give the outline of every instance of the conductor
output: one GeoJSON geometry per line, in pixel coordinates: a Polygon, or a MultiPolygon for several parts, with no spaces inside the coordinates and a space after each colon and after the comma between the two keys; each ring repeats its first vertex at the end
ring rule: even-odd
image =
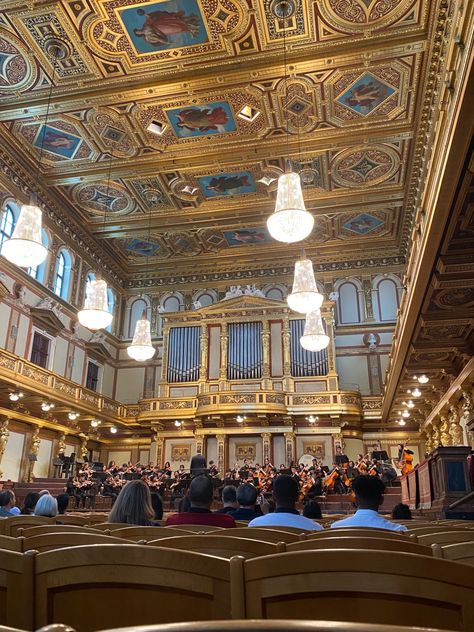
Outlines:
{"type": "Polygon", "coordinates": [[[190,473],[192,478],[207,473],[207,469],[206,458],[199,452],[192,457],[190,465],[190,473]]]}

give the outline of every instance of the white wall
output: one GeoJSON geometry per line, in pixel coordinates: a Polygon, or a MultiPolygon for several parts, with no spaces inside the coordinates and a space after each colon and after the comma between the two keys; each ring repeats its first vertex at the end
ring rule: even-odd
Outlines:
{"type": "Polygon", "coordinates": [[[216,437],[209,437],[206,442],[206,458],[208,464],[211,460],[217,463],[217,441],[216,437]]]}
{"type": "Polygon", "coordinates": [[[10,431],[5,451],[2,460],[1,467],[3,471],[3,480],[19,481],[19,477],[25,438],[25,434],[10,431]]]}
{"type": "Polygon", "coordinates": [[[72,367],[71,380],[79,384],[83,384],[82,383],[84,368],[85,354],[84,350],[76,346],[74,352],[73,363],[72,367]]]}
{"type": "Polygon", "coordinates": [[[0,303],[0,347],[5,349],[7,340],[9,320],[11,311],[8,305],[4,303],[0,303]]]}
{"type": "Polygon", "coordinates": [[[15,350],[16,355],[18,355],[27,359],[26,356],[30,351],[26,347],[27,340],[30,323],[29,319],[25,315],[21,314],[19,320],[17,336],[15,350]]]}
{"type": "Polygon", "coordinates": [[[102,394],[108,397],[112,398],[113,392],[115,369],[109,365],[105,364],[102,371],[102,394]]]}
{"type": "Polygon", "coordinates": [[[273,436],[273,459],[272,464],[278,469],[281,464],[286,464],[285,443],[285,438],[282,436],[273,436]]]}
{"type": "Polygon", "coordinates": [[[55,347],[54,358],[52,366],[52,371],[61,375],[65,375],[67,357],[68,347],[68,342],[64,339],[60,337],[56,337],[56,342],[55,347]]]}
{"type": "Polygon", "coordinates": [[[34,474],[35,478],[46,478],[49,476],[51,457],[52,450],[53,444],[52,440],[46,439],[41,438],[41,441],[37,455],[38,459],[34,467],[34,474]]]}
{"type": "Polygon", "coordinates": [[[125,463],[128,463],[131,459],[131,450],[109,450],[107,460],[107,466],[109,461],[115,461],[118,466],[120,466],[125,463]]]}
{"type": "Polygon", "coordinates": [[[144,367],[140,368],[125,368],[117,370],[117,382],[115,394],[115,399],[123,403],[136,403],[140,397],[143,390],[145,371],[144,367]]]}
{"type": "Polygon", "coordinates": [[[362,439],[344,438],[345,447],[344,452],[350,460],[356,461],[358,454],[364,454],[364,448],[362,439]]]}
{"type": "Polygon", "coordinates": [[[339,379],[342,389],[346,385],[350,386],[350,385],[354,384],[358,385],[362,394],[370,394],[369,378],[368,374],[366,356],[345,356],[343,357],[336,357],[336,368],[339,375],[339,379]]]}

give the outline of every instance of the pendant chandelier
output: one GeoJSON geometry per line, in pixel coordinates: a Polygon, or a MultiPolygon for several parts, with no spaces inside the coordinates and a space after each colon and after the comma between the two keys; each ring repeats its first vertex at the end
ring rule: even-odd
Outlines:
{"type": "Polygon", "coordinates": [[[127,352],[130,358],[140,362],[146,361],[152,358],[155,354],[155,349],[152,344],[151,335],[151,327],[150,322],[147,317],[146,308],[143,312],[142,317],[137,321],[132,342],[127,348],[127,352]]]}
{"type": "Polygon", "coordinates": [[[323,325],[321,313],[319,309],[307,313],[303,336],[300,337],[300,343],[303,348],[309,351],[316,352],[326,349],[329,343],[329,338],[326,334],[323,325]]]}
{"type": "MultiPolygon", "coordinates": [[[[267,226],[270,234],[275,240],[286,243],[293,243],[301,241],[310,235],[314,225],[314,217],[306,210],[301,185],[301,180],[298,173],[293,172],[287,160],[285,173],[279,177],[278,182],[275,211],[267,220],[267,226]]],[[[286,129],[287,159],[289,155],[288,95],[287,76],[286,21],[283,17],[284,79],[284,89],[286,117],[286,129]]]]}
{"type": "MultiPolygon", "coordinates": [[[[108,289],[106,281],[98,277],[97,278],[87,282],[86,289],[86,296],[83,309],[78,312],[78,319],[81,325],[93,331],[108,327],[112,322],[113,318],[113,314],[109,312],[108,299],[108,289]]],[[[110,155],[107,185],[106,196],[106,204],[108,204],[108,199],[111,173],[112,155],[110,155]]],[[[106,223],[107,209],[106,205],[104,212],[104,228],[106,223]]]]}
{"type": "Polygon", "coordinates": [[[324,297],[318,290],[314,275],[312,262],[303,254],[302,258],[295,263],[295,272],[292,293],[288,295],[287,300],[289,307],[293,310],[297,312],[306,314],[315,310],[319,310],[323,302],[324,297]]]}
{"type": "MultiPolygon", "coordinates": [[[[37,202],[36,194],[32,191],[29,204],[22,204],[19,213],[12,236],[3,243],[1,252],[7,260],[16,265],[26,268],[40,266],[46,259],[48,252],[42,241],[42,211],[37,202]]],[[[53,89],[56,72],[56,64],[58,57],[58,49],[51,49],[54,53],[52,60],[53,71],[50,86],[44,123],[40,128],[41,145],[37,171],[37,185],[38,185],[44,150],[44,145],[50,110],[53,89]]]]}

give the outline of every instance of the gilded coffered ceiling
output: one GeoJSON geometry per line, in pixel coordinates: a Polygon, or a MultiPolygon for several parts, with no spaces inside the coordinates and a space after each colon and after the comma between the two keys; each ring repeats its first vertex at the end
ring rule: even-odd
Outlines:
{"type": "Polygon", "coordinates": [[[0,130],[3,146],[31,170],[43,151],[40,180],[67,215],[87,229],[122,269],[124,279],[133,284],[150,267],[155,275],[255,268],[292,265],[298,249],[273,242],[264,224],[273,207],[277,179],[288,158],[303,179],[306,204],[316,217],[315,229],[304,247],[324,269],[366,265],[404,265],[409,245],[426,126],[423,105],[431,99],[434,85],[430,72],[438,51],[437,34],[447,18],[443,1],[410,0],[287,0],[292,12],[284,31],[279,0],[3,0],[0,9],[0,130]],[[54,83],[48,125],[45,120],[50,84],[54,83]],[[288,77],[284,79],[284,46],[286,41],[288,77]],[[112,181],[107,192],[109,167],[112,181]]]}

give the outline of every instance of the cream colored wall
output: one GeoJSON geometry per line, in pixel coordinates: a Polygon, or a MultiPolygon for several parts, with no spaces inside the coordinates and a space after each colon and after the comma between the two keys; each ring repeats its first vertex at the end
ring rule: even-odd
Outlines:
{"type": "Polygon", "coordinates": [[[325,450],[325,455],[322,460],[324,465],[331,466],[333,462],[333,444],[331,436],[325,435],[320,435],[312,434],[310,435],[298,435],[296,439],[296,457],[298,461],[304,453],[304,443],[307,442],[323,443],[325,450]]]}
{"type": "Polygon", "coordinates": [[[285,443],[285,438],[282,436],[273,436],[273,464],[277,469],[282,464],[286,464],[285,443]]]}
{"type": "Polygon", "coordinates": [[[66,367],[68,347],[68,342],[64,339],[58,336],[56,337],[55,346],[54,358],[51,370],[60,375],[65,375],[66,371],[66,367]]]}
{"type": "Polygon", "coordinates": [[[106,466],[110,461],[115,461],[118,466],[120,466],[125,463],[127,463],[131,460],[131,456],[132,452],[131,450],[124,449],[122,450],[109,450],[108,453],[106,466]]]}
{"type": "Polygon", "coordinates": [[[363,454],[364,449],[363,440],[361,439],[345,438],[344,440],[345,446],[344,451],[350,460],[356,461],[358,454],[363,454]]]}
{"type": "Polygon", "coordinates": [[[2,479],[5,480],[18,481],[19,479],[20,471],[25,440],[25,434],[10,431],[5,451],[2,460],[1,467],[3,471],[2,479]]]}
{"type": "Polygon", "coordinates": [[[229,444],[228,442],[229,450],[228,463],[231,468],[235,462],[241,465],[244,463],[244,459],[237,459],[236,454],[236,446],[239,444],[255,444],[255,455],[254,463],[262,464],[263,459],[262,440],[260,436],[244,436],[240,437],[229,437],[229,444]]]}
{"type": "Polygon", "coordinates": [[[183,464],[185,467],[185,469],[189,469],[190,461],[172,461],[171,456],[173,446],[190,445],[190,455],[191,457],[196,454],[196,443],[194,437],[188,436],[190,437],[184,437],[170,438],[165,440],[164,453],[164,462],[169,461],[173,470],[178,469],[179,465],[183,464]]]}
{"type": "Polygon", "coordinates": [[[72,367],[71,380],[82,385],[85,363],[85,359],[86,355],[84,350],[81,348],[76,346],[74,350],[73,362],[72,367]]]}
{"type": "Polygon", "coordinates": [[[102,394],[108,397],[113,397],[113,392],[115,375],[115,371],[114,367],[110,366],[111,365],[104,364],[102,374],[102,394]]]}
{"type": "Polygon", "coordinates": [[[129,368],[122,368],[117,370],[117,380],[114,398],[123,403],[136,403],[142,394],[145,374],[145,367],[131,367],[129,368]]]}
{"type": "Polygon", "coordinates": [[[34,474],[35,478],[46,478],[49,476],[53,443],[51,440],[41,438],[41,441],[37,455],[38,459],[35,464],[34,469],[34,474]]]}
{"type": "Polygon", "coordinates": [[[9,323],[10,315],[11,311],[9,306],[4,303],[0,303],[0,348],[6,348],[6,343],[8,332],[9,323]]]}
{"type": "Polygon", "coordinates": [[[208,464],[211,460],[217,463],[217,441],[216,437],[208,437],[206,443],[206,454],[207,462],[208,464]]]}
{"type": "Polygon", "coordinates": [[[370,394],[369,376],[368,373],[366,357],[364,356],[344,356],[342,357],[336,356],[336,367],[339,377],[341,388],[348,387],[352,385],[358,385],[360,392],[364,395],[370,394]]]}

